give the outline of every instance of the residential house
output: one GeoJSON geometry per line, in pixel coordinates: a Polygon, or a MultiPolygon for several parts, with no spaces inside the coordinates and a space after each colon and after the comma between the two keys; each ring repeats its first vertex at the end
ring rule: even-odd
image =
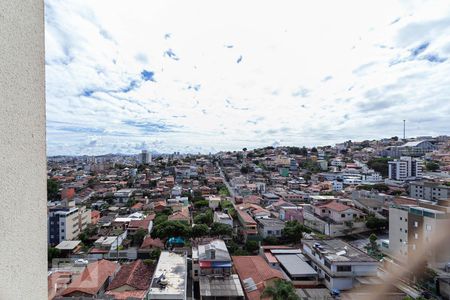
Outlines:
{"type": "Polygon", "coordinates": [[[123,264],[119,271],[108,287],[105,295],[108,297],[112,297],[116,300],[129,299],[129,298],[136,299],[145,299],[151,282],[155,267],[149,264],[144,263],[140,258],[131,263],[127,264],[123,264]]]}
{"type": "Polygon", "coordinates": [[[237,300],[244,299],[244,294],[238,275],[232,273],[232,261],[224,241],[216,239],[204,245],[199,245],[192,248],[192,277],[194,280],[199,282],[200,292],[200,299],[205,300],[211,300],[220,298],[233,299],[237,300]]]}
{"type": "Polygon", "coordinates": [[[357,282],[363,282],[364,277],[368,279],[377,277],[377,270],[379,265],[378,261],[360,250],[343,241],[338,239],[320,240],[302,240],[303,248],[303,253],[308,260],[313,268],[317,271],[319,277],[328,289],[348,290],[353,288],[357,282]]]}
{"type": "Polygon", "coordinates": [[[214,217],[213,218],[214,222],[219,223],[225,224],[230,226],[233,227],[233,220],[229,214],[224,212],[215,211],[214,213],[214,217]]]}
{"type": "Polygon", "coordinates": [[[103,296],[110,282],[114,277],[120,267],[120,265],[116,263],[105,260],[100,260],[95,262],[89,263],[79,276],[74,279],[60,295],[64,297],[87,297],[98,298],[103,296]]]}
{"type": "Polygon", "coordinates": [[[259,234],[262,238],[266,238],[270,236],[273,236],[278,238],[282,236],[282,232],[285,226],[285,222],[281,220],[277,219],[263,218],[259,218],[258,220],[257,218],[258,226],[258,230],[259,234]]]}
{"type": "Polygon", "coordinates": [[[266,287],[272,286],[276,280],[285,280],[283,275],[280,271],[270,267],[263,257],[259,256],[233,256],[232,259],[234,266],[234,268],[238,274],[246,296],[246,299],[251,300],[260,300],[262,293],[266,287]]]}

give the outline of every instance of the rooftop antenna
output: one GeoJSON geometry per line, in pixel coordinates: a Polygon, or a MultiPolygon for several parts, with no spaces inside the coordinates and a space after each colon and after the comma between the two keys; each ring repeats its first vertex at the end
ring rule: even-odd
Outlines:
{"type": "Polygon", "coordinates": [[[403,138],[405,141],[406,137],[406,129],[405,120],[403,120],[403,138]]]}

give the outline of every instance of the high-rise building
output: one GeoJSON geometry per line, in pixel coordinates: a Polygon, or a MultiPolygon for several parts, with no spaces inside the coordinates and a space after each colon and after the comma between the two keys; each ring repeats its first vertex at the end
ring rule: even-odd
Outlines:
{"type": "Polygon", "coordinates": [[[52,245],[56,245],[65,240],[71,240],[77,237],[83,230],[87,228],[87,225],[91,223],[91,210],[87,209],[84,207],[54,207],[49,210],[48,217],[48,243],[52,245]]]}
{"type": "Polygon", "coordinates": [[[389,179],[393,180],[404,181],[402,180],[421,178],[423,169],[423,161],[419,159],[411,157],[401,157],[400,159],[396,159],[388,162],[389,168],[389,179]]]}
{"type": "Polygon", "coordinates": [[[139,160],[140,164],[149,164],[151,161],[151,154],[146,151],[148,150],[142,150],[141,154],[139,156],[139,160]]]}

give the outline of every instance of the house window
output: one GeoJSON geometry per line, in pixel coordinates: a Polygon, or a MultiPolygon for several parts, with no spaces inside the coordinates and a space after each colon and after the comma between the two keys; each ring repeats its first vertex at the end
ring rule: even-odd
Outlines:
{"type": "Polygon", "coordinates": [[[345,218],[345,214],[341,214],[341,218],[345,218]]]}
{"type": "Polygon", "coordinates": [[[325,213],[325,209],[322,209],[322,213],[325,213]]]}
{"type": "Polygon", "coordinates": [[[344,265],[340,266],[337,266],[337,271],[340,272],[350,272],[351,270],[351,266],[349,265],[344,265]]]}
{"type": "Polygon", "coordinates": [[[405,222],[407,222],[407,218],[405,218],[405,222]]]}

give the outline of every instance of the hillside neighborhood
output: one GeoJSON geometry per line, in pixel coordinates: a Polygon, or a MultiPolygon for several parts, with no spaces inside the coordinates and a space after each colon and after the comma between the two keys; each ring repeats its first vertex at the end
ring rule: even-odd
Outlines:
{"type": "Polygon", "coordinates": [[[370,294],[378,293],[378,299],[450,298],[450,238],[446,232],[450,222],[450,136],[404,138],[393,137],[379,140],[348,141],[330,146],[305,147],[281,146],[206,154],[160,154],[145,150],[136,155],[114,154],[99,156],[56,156],[48,158],[48,283],[49,299],[276,299],[363,299],[370,294]]]}

